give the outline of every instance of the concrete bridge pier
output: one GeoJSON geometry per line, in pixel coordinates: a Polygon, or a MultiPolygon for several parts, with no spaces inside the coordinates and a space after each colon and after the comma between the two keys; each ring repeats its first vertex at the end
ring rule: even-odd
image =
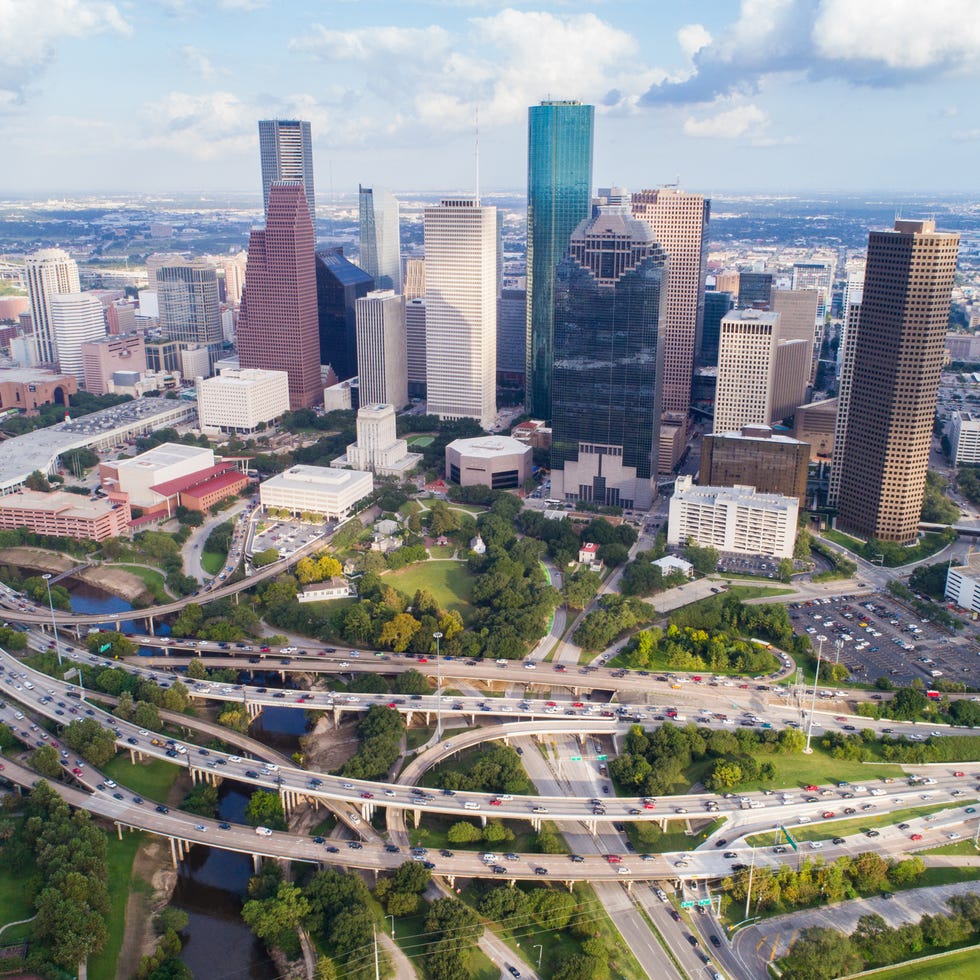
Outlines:
{"type": "Polygon", "coordinates": [[[146,624],[147,630],[150,636],[155,636],[154,627],[154,617],[150,616],[146,618],[146,624]]]}
{"type": "Polygon", "coordinates": [[[262,856],[256,853],[252,853],[253,869],[253,873],[257,875],[260,873],[262,865],[262,856]]]}
{"type": "Polygon", "coordinates": [[[414,712],[410,710],[405,714],[405,725],[407,729],[412,726],[414,716],[414,712]]]}
{"type": "Polygon", "coordinates": [[[487,817],[484,813],[480,815],[481,827],[485,828],[487,824],[487,817]]]}
{"type": "Polygon", "coordinates": [[[625,883],[625,888],[628,894],[632,895],[633,885],[633,879],[628,879],[625,883]]]}
{"type": "Polygon", "coordinates": [[[246,701],[245,703],[246,711],[250,721],[254,721],[262,712],[263,706],[259,703],[251,701],[246,701]]]}
{"type": "Polygon", "coordinates": [[[122,840],[122,827],[120,823],[116,822],[115,824],[117,831],[117,836],[120,841],[122,840]]]}
{"type": "Polygon", "coordinates": [[[418,808],[416,808],[411,811],[413,815],[414,825],[416,829],[420,826],[421,814],[421,810],[418,808]]]}
{"type": "Polygon", "coordinates": [[[451,888],[455,891],[455,875],[446,875],[446,880],[451,888]]]}
{"type": "Polygon", "coordinates": [[[594,836],[597,836],[597,821],[595,820],[585,821],[585,825],[589,833],[594,836]]]}
{"type": "Polygon", "coordinates": [[[586,743],[587,737],[586,733],[577,733],[577,737],[581,746],[584,747],[586,743]]]}
{"type": "Polygon", "coordinates": [[[507,735],[505,735],[502,740],[504,745],[509,747],[510,743],[510,737],[507,735]]]}
{"type": "Polygon", "coordinates": [[[575,883],[573,880],[566,880],[564,883],[570,893],[573,893],[573,887],[575,883]]]}
{"type": "Polygon", "coordinates": [[[369,823],[373,816],[375,809],[374,803],[364,803],[361,807],[361,818],[365,823],[369,823]]]}
{"type": "MultiPolygon", "coordinates": [[[[333,717],[334,727],[336,728],[340,726],[342,718],[342,709],[335,706],[333,712],[333,717]]],[[[410,720],[406,723],[410,725],[410,720]]]]}
{"type": "Polygon", "coordinates": [[[533,830],[539,833],[541,829],[541,822],[540,818],[531,818],[530,822],[533,830]]]}

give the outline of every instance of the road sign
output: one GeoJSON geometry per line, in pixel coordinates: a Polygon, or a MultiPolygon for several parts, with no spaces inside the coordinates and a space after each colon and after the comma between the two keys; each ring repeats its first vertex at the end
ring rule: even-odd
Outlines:
{"type": "Polygon", "coordinates": [[[682,909],[692,908],[696,903],[693,901],[681,901],[680,905],[682,909]]]}
{"type": "Polygon", "coordinates": [[[697,901],[697,905],[702,906],[709,906],[713,903],[711,898],[702,898],[697,901]]]}
{"type": "Polygon", "coordinates": [[[106,642],[99,647],[99,653],[103,653],[111,650],[112,646],[112,642],[106,642]]]}
{"type": "Polygon", "coordinates": [[[582,761],[582,757],[580,756],[571,756],[569,761],[582,761]]]}
{"type": "Polygon", "coordinates": [[[77,671],[77,668],[71,668],[63,674],[63,679],[67,681],[74,677],[77,671]]]}
{"type": "Polygon", "coordinates": [[[798,846],[796,842],[792,836],[789,832],[785,827],[781,826],[780,829],[785,836],[787,841],[796,853],[798,851],[798,846]]]}
{"type": "Polygon", "coordinates": [[[598,762],[599,761],[606,761],[608,757],[607,754],[603,753],[604,754],[597,754],[596,758],[598,762]]]}

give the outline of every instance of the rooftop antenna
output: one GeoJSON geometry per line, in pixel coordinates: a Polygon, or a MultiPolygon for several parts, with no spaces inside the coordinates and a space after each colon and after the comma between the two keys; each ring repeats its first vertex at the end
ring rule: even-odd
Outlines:
{"type": "Polygon", "coordinates": [[[475,146],[476,168],[476,206],[480,207],[480,158],[479,135],[479,111],[477,106],[475,113],[475,146]]]}

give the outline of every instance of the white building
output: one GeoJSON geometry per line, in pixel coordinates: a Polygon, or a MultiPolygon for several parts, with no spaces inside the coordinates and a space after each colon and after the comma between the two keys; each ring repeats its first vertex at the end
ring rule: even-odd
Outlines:
{"type": "Polygon", "coordinates": [[[212,373],[212,351],[208,346],[201,344],[181,344],[180,353],[181,372],[186,379],[209,378],[212,373]]]}
{"type": "Polygon", "coordinates": [[[89,293],[74,292],[50,296],[49,304],[49,319],[60,369],[64,373],[73,375],[80,380],[84,381],[84,363],[82,345],[106,337],[104,307],[97,297],[89,293]]]}
{"type": "Polygon", "coordinates": [[[980,414],[967,412],[952,412],[950,426],[950,439],[954,461],[957,465],[962,464],[975,464],[980,463],[980,414]]]}
{"type": "Polygon", "coordinates": [[[357,359],[361,403],[366,404],[388,403],[397,411],[408,405],[407,343],[404,299],[391,289],[371,291],[355,303],[357,359]]]}
{"type": "Polygon", "coordinates": [[[330,520],[341,520],[349,516],[356,504],[373,492],[373,475],[369,472],[305,465],[297,465],[272,477],[260,485],[260,501],[263,508],[282,508],[296,515],[307,512],[323,516],[330,520]]]}
{"type": "Polygon", "coordinates": [[[799,503],[795,497],[756,493],[754,488],[741,486],[729,487],[694,486],[692,476],[678,476],[675,485],[675,492],[670,502],[667,542],[671,547],[682,547],[690,541],[701,547],[713,547],[720,552],[769,556],[779,559],[792,557],[796,534],[799,503]]]}
{"type": "Polygon", "coordinates": [[[860,283],[849,284],[844,320],[838,354],[840,365],[837,414],[836,416],[832,460],[828,488],[828,506],[836,507],[839,495],[841,478],[841,464],[845,447],[851,395],[853,384],[855,357],[863,292],[863,269],[860,275],[860,283]]]}
{"type": "Polygon", "coordinates": [[[311,584],[303,587],[296,597],[299,602],[308,602],[327,601],[339,598],[346,598],[353,594],[349,583],[342,577],[334,577],[324,582],[311,584]]]}
{"type": "Polygon", "coordinates": [[[197,380],[199,422],[202,429],[215,429],[225,432],[242,434],[255,432],[259,424],[267,424],[281,417],[289,407],[288,374],[284,371],[251,368],[226,370],[216,377],[197,380]]]}
{"type": "Polygon", "coordinates": [[[393,406],[386,404],[371,404],[360,408],[357,415],[357,442],[348,446],[346,455],[331,461],[334,467],[348,466],[361,471],[370,471],[376,474],[403,477],[423,459],[422,454],[409,453],[407,440],[397,438],[395,412],[393,406]]]}
{"type": "Polygon", "coordinates": [[[694,572],[694,568],[693,564],[680,557],[673,555],[667,555],[652,562],[653,565],[659,568],[664,576],[679,572],[683,573],[687,578],[693,578],[694,572]]]}
{"type": "Polygon", "coordinates": [[[457,439],[447,445],[445,451],[445,472],[451,482],[464,486],[480,485],[496,489],[520,488],[531,475],[533,467],[533,449],[507,436],[493,435],[476,437],[471,439],[457,439]]]}
{"type": "Polygon", "coordinates": [[[945,591],[945,598],[960,607],[975,613],[980,613],[980,554],[970,554],[967,559],[967,564],[958,566],[951,566],[948,570],[945,591]]]}
{"type": "Polygon", "coordinates": [[[215,465],[215,458],[212,449],[173,443],[165,443],[130,459],[100,464],[100,476],[103,487],[128,493],[131,506],[151,508],[160,504],[161,496],[150,488],[184,477],[207,470],[215,465]]]}
{"type": "Polygon", "coordinates": [[[424,209],[424,235],[426,298],[426,378],[428,411],[442,419],[475,418],[486,430],[494,423],[496,412],[497,233],[496,207],[480,205],[473,200],[455,199],[424,209]]]}
{"type": "Polygon", "coordinates": [[[54,364],[58,359],[58,352],[51,319],[50,300],[55,295],[80,292],[80,286],[77,264],[65,251],[56,248],[39,250],[26,258],[26,274],[34,336],[34,363],[54,364]]]}

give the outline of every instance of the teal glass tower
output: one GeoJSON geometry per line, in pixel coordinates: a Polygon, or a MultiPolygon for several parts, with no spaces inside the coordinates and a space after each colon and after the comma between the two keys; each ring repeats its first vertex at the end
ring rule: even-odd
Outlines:
{"type": "Polygon", "coordinates": [[[594,107],[575,101],[543,101],[540,105],[529,107],[528,134],[528,160],[526,382],[525,404],[532,417],[549,421],[552,415],[553,339],[556,268],[568,250],[572,232],[591,212],[594,107]]]}

